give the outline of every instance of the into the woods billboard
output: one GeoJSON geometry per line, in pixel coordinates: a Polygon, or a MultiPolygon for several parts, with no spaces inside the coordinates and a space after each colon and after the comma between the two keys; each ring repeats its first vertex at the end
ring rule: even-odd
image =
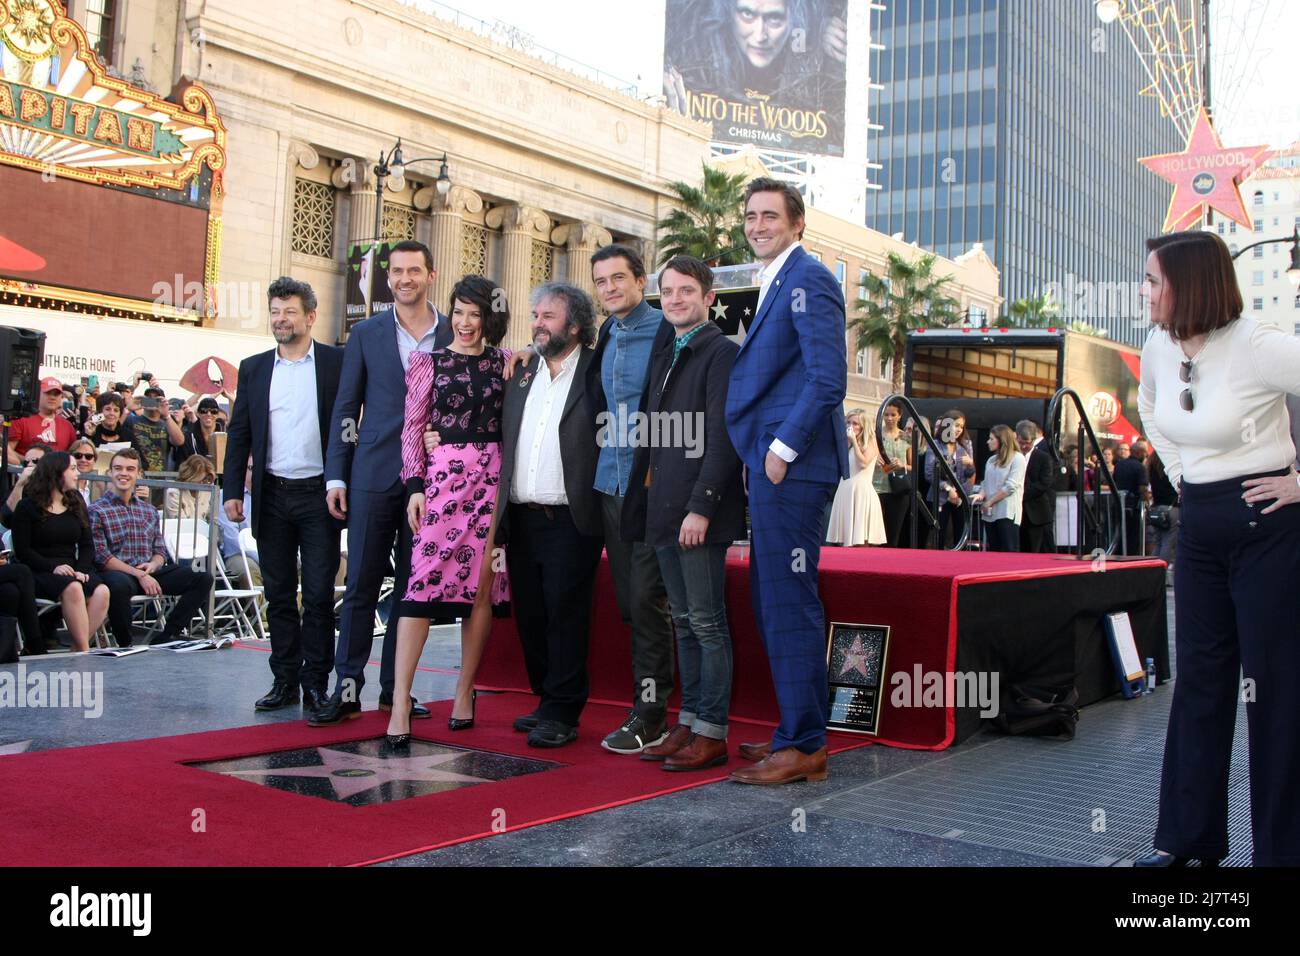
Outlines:
{"type": "Polygon", "coordinates": [[[842,156],[844,152],[847,40],[847,0],[667,0],[664,83],[669,106],[692,118],[712,123],[714,142],[745,144],[797,153],[842,156]]]}

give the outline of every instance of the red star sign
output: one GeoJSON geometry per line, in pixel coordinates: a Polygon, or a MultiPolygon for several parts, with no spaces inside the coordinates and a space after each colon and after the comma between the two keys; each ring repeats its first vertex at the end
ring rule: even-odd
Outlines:
{"type": "Polygon", "coordinates": [[[1249,228],[1253,227],[1240,192],[1239,183],[1251,174],[1270,150],[1267,146],[1238,147],[1225,149],[1204,108],[1202,108],[1183,152],[1157,155],[1138,159],[1142,164],[1175,187],[1163,228],[1165,232],[1194,225],[1206,206],[1249,228]]]}

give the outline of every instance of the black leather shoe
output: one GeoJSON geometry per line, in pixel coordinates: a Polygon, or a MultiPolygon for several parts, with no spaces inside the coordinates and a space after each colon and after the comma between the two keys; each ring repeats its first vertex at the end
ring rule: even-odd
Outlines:
{"type": "Polygon", "coordinates": [[[552,720],[539,720],[536,727],[528,734],[527,742],[530,747],[549,748],[557,748],[572,742],[577,739],[578,735],[576,727],[552,720]]]}
{"type": "Polygon", "coordinates": [[[473,688],[471,702],[471,717],[467,719],[450,717],[448,721],[448,728],[452,731],[461,731],[473,728],[475,721],[477,691],[473,688]]]}
{"type": "MultiPolygon", "coordinates": [[[[413,697],[411,697],[411,710],[410,719],[431,719],[431,711],[426,707],[422,705],[413,697]]],[[[391,712],[392,708],[392,696],[381,692],[379,703],[379,710],[386,712],[391,712]]]]}
{"type": "MultiPolygon", "coordinates": [[[[1186,867],[1197,858],[1183,857],[1160,851],[1154,851],[1151,853],[1134,861],[1134,867],[1153,868],[1179,868],[1186,867]]],[[[1217,868],[1221,865],[1219,859],[1199,859],[1202,868],[1217,868]]]]}
{"type": "Polygon", "coordinates": [[[322,727],[336,725],[344,721],[359,718],[361,714],[360,704],[356,702],[343,702],[340,698],[332,697],[327,700],[324,706],[310,716],[307,722],[310,727],[322,727]]]}
{"type": "Polygon", "coordinates": [[[304,689],[302,694],[303,700],[303,709],[310,714],[316,713],[323,709],[328,704],[330,699],[328,694],[324,690],[308,689],[304,689]]]}
{"type": "Polygon", "coordinates": [[[529,733],[537,727],[539,721],[538,712],[536,710],[527,714],[517,717],[513,723],[514,732],[529,733]]]}
{"type": "Polygon", "coordinates": [[[274,711],[298,703],[299,699],[298,688],[285,682],[276,681],[269,693],[255,703],[255,711],[274,711]]]}

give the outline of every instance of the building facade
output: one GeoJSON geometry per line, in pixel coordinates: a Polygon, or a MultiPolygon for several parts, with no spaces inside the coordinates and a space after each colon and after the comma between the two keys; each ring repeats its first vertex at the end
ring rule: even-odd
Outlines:
{"type": "MultiPolygon", "coordinates": [[[[883,0],[874,13],[872,36],[881,48],[875,58],[871,158],[880,164],[880,189],[868,195],[867,226],[952,258],[979,241],[1002,273],[1002,294],[1008,303],[1058,288],[1134,286],[1140,279],[1144,239],[1159,232],[1168,202],[1168,187],[1136,162],[1140,157],[1183,148],[1174,125],[1161,115],[1158,101],[1138,94],[1148,83],[1139,58],[1118,30],[1107,32],[1086,0],[883,0]]],[[[1133,296],[1121,296],[1115,307],[1083,318],[1119,341],[1139,344],[1147,331],[1133,296]]]]}
{"type": "MultiPolygon", "coordinates": [[[[321,298],[315,336],[331,343],[344,337],[350,248],[373,237],[376,202],[375,161],[400,138],[406,158],[446,156],[451,184],[445,195],[435,188],[440,162],[416,164],[386,183],[380,220],[385,238],[419,238],[433,248],[439,276],[433,300],[442,309],[452,284],[464,273],[481,272],[503,285],[513,308],[510,346],[528,341],[527,291],[542,281],[562,279],[591,290],[589,254],[612,240],[631,243],[655,264],[655,223],[669,211],[671,180],[696,181],[709,151],[708,128],[660,105],[650,105],[395,0],[314,0],[308,17],[305,3],[255,5],[237,0],[127,0],[109,34],[117,68],[131,71],[140,60],[147,84],[166,89],[179,77],[199,77],[219,106],[228,136],[218,328],[267,333],[264,289],[276,277],[287,273],[311,282],[321,298]]],[[[918,255],[918,250],[820,210],[809,209],[807,246],[839,277],[851,308],[866,269],[883,269],[887,250],[918,255]]],[[[998,277],[988,257],[976,252],[942,266],[956,277],[954,293],[973,314],[998,315],[998,277]]],[[[889,391],[877,362],[849,343],[849,404],[874,404],[889,391]]],[[[768,173],[753,149],[744,149],[717,164],[757,176],[768,173]]]]}
{"type": "Polygon", "coordinates": [[[1220,216],[1204,228],[1215,231],[1222,237],[1234,254],[1246,249],[1234,262],[1246,313],[1300,335],[1300,290],[1290,276],[1292,240],[1270,242],[1247,249],[1251,245],[1265,239],[1294,236],[1300,225],[1300,145],[1300,140],[1279,151],[1242,184],[1241,193],[1253,224],[1249,230],[1220,216]]]}

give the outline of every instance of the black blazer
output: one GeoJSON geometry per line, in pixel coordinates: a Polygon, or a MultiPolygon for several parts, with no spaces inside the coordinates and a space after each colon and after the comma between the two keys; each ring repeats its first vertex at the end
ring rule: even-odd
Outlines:
{"type": "MultiPolygon", "coordinates": [[[[660,412],[677,415],[684,431],[675,434],[660,432],[661,439],[675,441],[689,437],[702,443],[702,448],[642,446],[636,450],[621,519],[621,536],[627,541],[642,541],[654,547],[677,545],[683,519],[692,511],[711,520],[704,540],[708,544],[728,544],[745,536],[745,500],[740,461],[726,429],[725,408],[732,367],[740,348],[711,321],[693,335],[673,367],[674,337],[652,353],[641,410],[650,416],[660,412]],[[703,412],[704,433],[685,432],[685,421],[693,421],[703,412]],[[653,477],[650,486],[646,486],[647,473],[653,477]],[[696,458],[687,455],[702,450],[696,458]]],[[[653,429],[647,437],[656,437],[653,429]]]]}
{"type": "MultiPolygon", "coordinates": [[[[239,389],[231,412],[224,466],[223,501],[243,500],[245,467],[250,451],[253,457],[252,486],[252,514],[247,516],[254,536],[258,534],[258,514],[268,453],[269,394],[276,349],[244,359],[239,368],[239,389]]],[[[317,395],[317,411],[323,462],[328,449],[331,414],[338,391],[343,361],[344,349],[314,342],[317,395]]]]}
{"type": "Polygon", "coordinates": [[[1025,486],[1022,503],[1023,514],[1022,522],[1037,526],[1052,524],[1055,520],[1055,490],[1062,479],[1068,480],[1063,463],[1058,469],[1043,439],[1031,452],[1026,464],[1025,486]]]}
{"type": "MultiPolygon", "coordinates": [[[[594,357],[592,350],[579,346],[579,358],[559,424],[559,441],[561,447],[565,489],[574,523],[581,533],[593,536],[603,535],[603,522],[593,487],[599,450],[596,439],[595,415],[588,393],[588,372],[594,357]]],[[[541,360],[535,353],[530,361],[516,370],[512,379],[507,384],[502,416],[502,450],[501,491],[502,515],[498,525],[498,544],[508,540],[508,505],[524,408],[541,360]]]]}

